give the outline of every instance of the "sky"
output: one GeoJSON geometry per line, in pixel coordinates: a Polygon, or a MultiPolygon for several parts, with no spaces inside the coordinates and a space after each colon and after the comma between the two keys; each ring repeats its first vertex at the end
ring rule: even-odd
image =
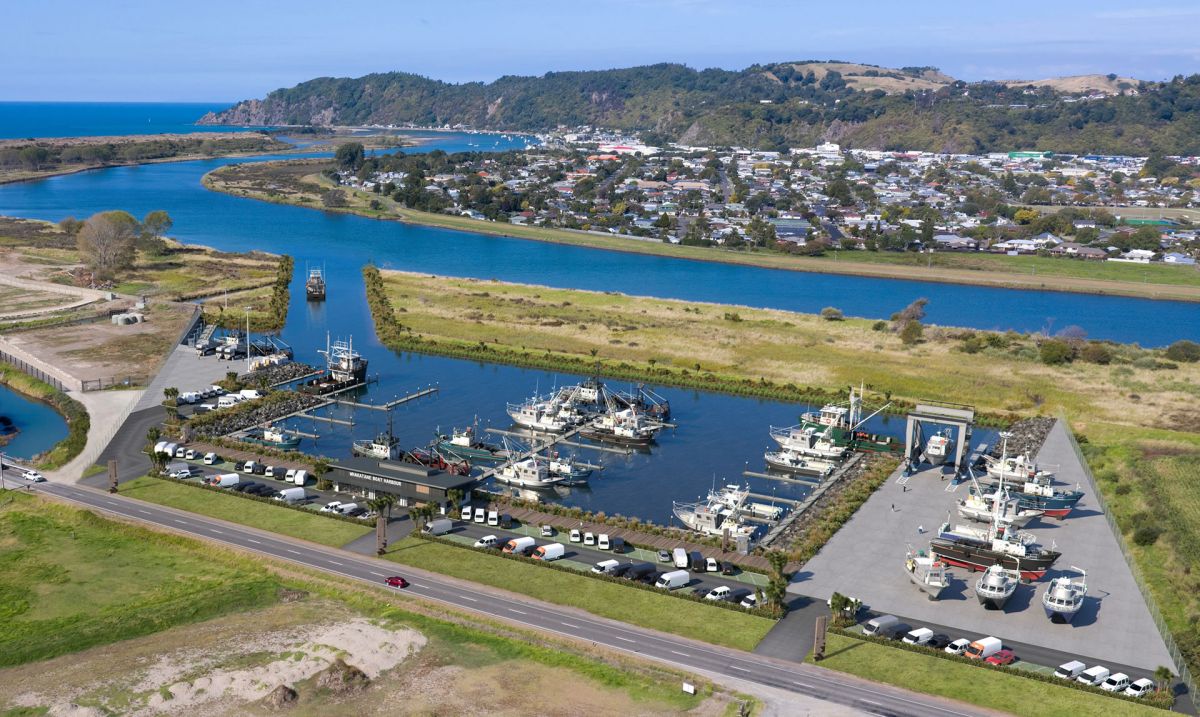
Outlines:
{"type": "Polygon", "coordinates": [[[356,76],[399,69],[451,82],[489,81],[506,74],[537,75],[556,70],[601,69],[669,61],[696,67],[739,69],[758,62],[832,58],[888,66],[935,66],[960,79],[1037,79],[1068,74],[1109,73],[1154,80],[1200,71],[1200,44],[1193,38],[1200,25],[1200,2],[1013,0],[1004,3],[936,0],[831,3],[806,0],[544,0],[342,3],[329,0],[205,0],[185,3],[174,0],[1,0],[0,25],[8,30],[0,47],[0,101],[233,101],[254,97],[319,76],[356,76]]]}

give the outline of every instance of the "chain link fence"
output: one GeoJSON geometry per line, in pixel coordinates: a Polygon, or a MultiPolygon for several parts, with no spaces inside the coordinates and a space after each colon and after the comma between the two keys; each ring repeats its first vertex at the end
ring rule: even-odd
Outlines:
{"type": "Polygon", "coordinates": [[[69,389],[58,379],[42,370],[4,351],[0,351],[0,361],[10,364],[27,374],[52,386],[60,391],[65,391],[69,389]]]}

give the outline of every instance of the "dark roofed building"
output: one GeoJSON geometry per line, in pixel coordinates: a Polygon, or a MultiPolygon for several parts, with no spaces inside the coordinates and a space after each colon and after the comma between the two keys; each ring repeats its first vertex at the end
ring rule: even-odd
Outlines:
{"type": "Polygon", "coordinates": [[[335,490],[362,496],[368,499],[375,498],[377,493],[386,493],[395,496],[401,506],[411,506],[421,503],[431,503],[441,506],[448,504],[447,494],[449,490],[458,489],[467,495],[476,484],[476,479],[470,476],[457,475],[442,470],[414,464],[359,457],[354,457],[331,464],[326,478],[334,484],[335,490]]]}

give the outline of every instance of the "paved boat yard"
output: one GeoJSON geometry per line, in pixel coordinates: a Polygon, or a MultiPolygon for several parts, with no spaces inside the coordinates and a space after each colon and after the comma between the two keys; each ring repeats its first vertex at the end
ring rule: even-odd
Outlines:
{"type": "Polygon", "coordinates": [[[180,343],[171,351],[161,369],[148,386],[142,401],[136,406],[138,410],[161,404],[164,399],[163,389],[173,386],[183,392],[193,392],[207,389],[218,381],[224,379],[228,371],[244,373],[246,369],[245,359],[232,361],[218,359],[214,353],[201,357],[194,348],[184,343],[180,343]]]}
{"type": "Polygon", "coordinates": [[[1025,530],[1036,535],[1038,542],[1063,554],[1042,580],[1019,587],[1002,612],[983,609],[974,595],[974,583],[981,574],[954,567],[950,568],[951,583],[939,601],[931,601],[910,581],[903,566],[907,544],[928,551],[929,540],[950,514],[951,523],[967,523],[956,514],[956,501],[968,494],[969,481],[953,487],[949,476],[936,469],[923,470],[905,480],[899,472],[880,488],[830,541],[794,578],[788,592],[827,600],[834,591],[859,598],[873,611],[904,616],[916,627],[923,621],[959,629],[951,638],[989,635],[1078,655],[1089,664],[1115,662],[1149,670],[1173,663],[1095,496],[1096,490],[1075,454],[1065,423],[1057,422],[1036,459],[1042,466],[1056,470],[1058,483],[1064,487],[1078,484],[1085,496],[1065,521],[1038,519],[1025,530]],[[1087,570],[1088,592],[1083,609],[1072,624],[1054,624],[1045,615],[1040,602],[1051,578],[1070,571],[1070,565],[1087,570]]]}

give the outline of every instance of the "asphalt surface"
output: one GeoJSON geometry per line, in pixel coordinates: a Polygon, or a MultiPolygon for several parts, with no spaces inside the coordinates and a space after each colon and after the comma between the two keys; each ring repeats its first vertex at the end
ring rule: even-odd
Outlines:
{"type": "Polygon", "coordinates": [[[34,490],[101,511],[298,564],[354,580],[377,584],[390,575],[402,573],[412,584],[402,592],[516,624],[629,653],[687,670],[698,670],[802,694],[874,714],[925,717],[982,714],[971,707],[862,681],[805,664],[796,664],[667,635],[500,592],[402,566],[253,529],[84,487],[42,482],[34,490]]]}

